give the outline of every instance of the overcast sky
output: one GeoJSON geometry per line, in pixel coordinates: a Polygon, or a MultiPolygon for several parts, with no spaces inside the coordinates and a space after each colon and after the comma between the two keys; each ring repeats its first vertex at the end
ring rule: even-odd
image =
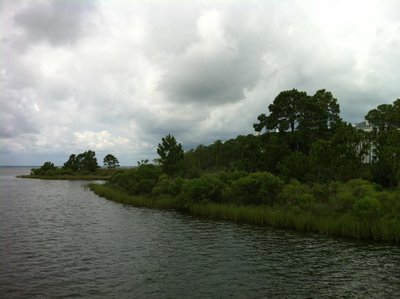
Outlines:
{"type": "Polygon", "coordinates": [[[339,102],[343,119],[352,122],[362,121],[366,112],[382,103],[391,103],[400,96],[400,1],[320,1],[265,1],[213,1],[56,0],[30,1],[0,0],[0,165],[41,165],[47,160],[61,166],[72,153],[80,153],[89,149],[95,150],[100,163],[106,153],[113,153],[123,165],[136,165],[137,160],[157,158],[156,148],[162,136],[172,133],[186,149],[254,132],[252,126],[259,114],[267,112],[267,107],[280,91],[295,88],[314,94],[316,90],[324,88],[332,92],[339,102]]]}

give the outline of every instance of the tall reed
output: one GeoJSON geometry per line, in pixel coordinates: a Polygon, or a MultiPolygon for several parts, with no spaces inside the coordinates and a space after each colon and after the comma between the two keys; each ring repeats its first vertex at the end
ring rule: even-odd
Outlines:
{"type": "Polygon", "coordinates": [[[272,206],[260,205],[246,205],[226,204],[209,202],[193,203],[187,203],[183,204],[178,197],[164,196],[153,197],[147,196],[131,195],[122,190],[105,185],[89,184],[90,189],[100,196],[114,201],[139,207],[143,207],[165,209],[175,209],[180,210],[184,209],[193,215],[216,219],[224,219],[236,222],[242,222],[279,228],[290,229],[306,232],[314,232],[326,235],[390,242],[391,243],[400,244],[400,221],[396,219],[376,218],[378,219],[363,219],[349,213],[338,213],[333,211],[329,213],[315,213],[295,207],[272,206]]]}

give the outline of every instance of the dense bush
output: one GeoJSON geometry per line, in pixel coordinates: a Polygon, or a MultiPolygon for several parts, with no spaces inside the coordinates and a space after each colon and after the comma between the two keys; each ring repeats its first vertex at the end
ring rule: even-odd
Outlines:
{"type": "Polygon", "coordinates": [[[399,191],[395,192],[382,191],[375,194],[375,196],[379,201],[381,203],[380,207],[381,209],[381,213],[387,217],[392,218],[399,217],[400,215],[400,193],[399,191]]]}
{"type": "Polygon", "coordinates": [[[307,176],[310,168],[309,158],[305,154],[301,152],[294,152],[287,156],[279,163],[277,167],[281,175],[286,181],[290,181],[290,179],[296,179],[299,181],[304,182],[307,180],[307,176]]]}
{"type": "Polygon", "coordinates": [[[131,169],[124,172],[116,175],[111,178],[110,183],[126,190],[132,194],[147,194],[151,193],[154,187],[156,186],[161,175],[161,171],[159,167],[151,164],[142,164],[135,168],[131,169]]]}
{"type": "Polygon", "coordinates": [[[55,173],[56,173],[57,169],[52,162],[47,161],[39,168],[35,169],[31,169],[31,174],[34,175],[51,175],[55,173]]]}
{"type": "Polygon", "coordinates": [[[253,223],[268,224],[272,226],[294,228],[305,231],[312,231],[340,236],[347,236],[366,239],[400,242],[400,190],[386,191],[367,181],[356,179],[345,182],[316,183],[309,185],[293,180],[286,184],[279,178],[270,173],[264,172],[250,173],[239,171],[208,174],[192,179],[163,175],[156,165],[143,165],[114,175],[110,181],[110,186],[117,186],[121,189],[109,188],[117,193],[117,200],[126,203],[132,203],[142,206],[149,206],[181,209],[197,215],[205,215],[220,218],[227,218],[239,221],[249,221],[253,223]],[[133,194],[125,198],[124,191],[133,194]]]}
{"type": "Polygon", "coordinates": [[[374,195],[376,192],[375,186],[371,183],[367,181],[360,179],[355,179],[349,181],[345,183],[337,182],[332,182],[328,184],[328,190],[329,203],[332,209],[339,211],[344,211],[351,210],[356,202],[362,198],[369,195],[374,195]]]}
{"type": "Polygon", "coordinates": [[[167,195],[176,196],[180,194],[182,190],[182,187],[184,183],[184,179],[180,177],[175,178],[171,178],[165,175],[162,175],[159,180],[158,184],[152,189],[152,194],[156,196],[159,195],[167,195]]]}
{"type": "Polygon", "coordinates": [[[231,201],[241,204],[273,204],[281,191],[283,187],[283,182],[277,177],[270,173],[264,172],[256,172],[240,178],[237,180],[232,182],[229,189],[225,194],[225,196],[231,196],[231,201]]]}
{"type": "Polygon", "coordinates": [[[349,181],[345,184],[349,189],[355,197],[359,198],[364,197],[375,192],[375,186],[370,182],[365,180],[359,179],[354,179],[349,181]]]}
{"type": "Polygon", "coordinates": [[[248,175],[248,172],[239,170],[236,170],[228,172],[224,171],[223,171],[216,173],[216,176],[222,181],[226,184],[230,184],[235,181],[239,179],[248,175]]]}
{"type": "Polygon", "coordinates": [[[284,186],[282,191],[279,195],[279,203],[286,205],[292,205],[304,208],[309,206],[315,202],[315,198],[311,189],[309,186],[302,184],[297,180],[293,180],[289,183],[284,186]]]}
{"type": "Polygon", "coordinates": [[[222,193],[224,189],[225,185],[217,176],[213,175],[203,175],[202,177],[190,180],[186,180],[183,185],[182,196],[187,200],[195,202],[205,201],[210,200],[216,202],[220,202],[222,198],[222,193]]]}
{"type": "MultiPolygon", "coordinates": [[[[388,219],[398,219],[400,212],[400,192],[381,191],[377,185],[361,179],[350,180],[346,183],[338,182],[331,182],[327,184],[316,183],[309,185],[301,183],[297,180],[292,180],[286,184],[279,178],[268,172],[247,173],[243,171],[223,172],[208,174],[192,179],[175,178],[162,174],[159,167],[151,164],[141,164],[136,168],[119,172],[112,176],[110,184],[121,188],[132,194],[138,195],[167,196],[178,197],[188,204],[201,202],[234,203],[241,205],[275,205],[287,207],[294,207],[312,212],[335,213],[339,216],[347,213],[361,219],[375,218],[381,215],[388,219]]],[[[48,171],[55,171],[49,163],[42,167],[48,171]]]]}
{"type": "Polygon", "coordinates": [[[368,221],[377,218],[379,215],[381,205],[380,201],[374,196],[373,195],[369,195],[357,201],[354,205],[354,210],[357,216],[368,221]]]}

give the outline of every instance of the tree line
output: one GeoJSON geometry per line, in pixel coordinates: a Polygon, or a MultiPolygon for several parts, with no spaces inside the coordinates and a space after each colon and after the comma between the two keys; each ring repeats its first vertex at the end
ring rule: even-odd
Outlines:
{"type": "MultiPolygon", "coordinates": [[[[309,95],[304,91],[293,89],[280,92],[268,107],[268,111],[259,115],[253,126],[256,134],[241,135],[223,142],[218,140],[208,146],[200,145],[193,149],[184,152],[180,143],[170,134],[162,138],[157,150],[159,157],[156,161],[163,173],[173,177],[196,178],[206,173],[222,171],[269,172],[288,182],[294,179],[302,183],[324,183],[332,181],[345,181],[360,178],[388,187],[398,186],[400,181],[400,98],[390,104],[382,104],[371,110],[365,116],[371,127],[371,131],[360,130],[341,118],[339,103],[332,93],[324,89],[319,90],[313,95],[309,95]],[[363,157],[372,150],[376,159],[370,163],[363,163],[363,157]]],[[[72,154],[61,169],[65,172],[95,172],[99,167],[94,151],[89,150],[78,155],[72,154]]],[[[111,169],[119,166],[118,159],[109,153],[103,160],[104,166],[111,169]]],[[[33,174],[47,173],[57,169],[52,162],[46,162],[41,168],[32,170],[33,174]]],[[[149,164],[149,160],[144,160],[137,165],[149,164]]]]}
{"type": "MultiPolygon", "coordinates": [[[[77,155],[75,154],[71,154],[68,159],[61,168],[56,167],[52,162],[48,161],[43,164],[40,168],[32,169],[31,172],[32,175],[40,175],[44,176],[61,175],[77,174],[90,173],[95,173],[100,167],[97,160],[95,151],[89,150],[84,152],[77,155]]],[[[115,156],[111,154],[107,154],[103,160],[103,165],[108,169],[114,169],[119,167],[119,161],[115,156]]]]}
{"type": "Polygon", "coordinates": [[[400,98],[390,104],[383,104],[368,112],[365,118],[371,126],[371,132],[358,129],[340,118],[340,107],[337,101],[330,92],[323,89],[310,96],[306,92],[293,89],[286,91],[282,91],[268,107],[269,113],[263,113],[258,116],[257,121],[253,126],[256,133],[238,137],[223,142],[219,140],[208,146],[200,145],[194,149],[187,151],[184,155],[181,169],[175,174],[191,177],[196,177],[204,173],[215,171],[226,171],[241,170],[249,172],[266,171],[279,176],[288,182],[293,178],[303,183],[338,181],[346,181],[351,179],[360,178],[389,187],[398,186],[400,181],[400,98]],[[363,163],[363,156],[373,150],[376,159],[370,163],[363,163]]]}
{"type": "MultiPolygon", "coordinates": [[[[380,105],[368,112],[365,118],[370,124],[369,130],[360,130],[341,119],[339,103],[328,90],[320,90],[310,97],[306,92],[293,89],[278,94],[266,112],[259,115],[254,126],[255,133],[237,137],[223,142],[219,140],[208,146],[201,145],[185,153],[182,146],[171,133],[162,138],[157,148],[158,158],[153,165],[147,160],[140,161],[136,167],[119,171],[111,171],[107,183],[100,185],[91,185],[92,190],[101,196],[127,204],[181,210],[197,215],[241,221],[326,234],[400,243],[400,115],[400,98],[391,104],[380,105]],[[372,149],[376,158],[365,164],[364,158],[372,149]]],[[[81,154],[70,156],[59,171],[65,173],[97,172],[98,167],[94,152],[90,150],[81,154]]],[[[118,165],[118,160],[112,156],[102,162],[112,169],[118,165]]],[[[54,167],[51,162],[46,162],[41,168],[54,167]]]]}
{"type": "Polygon", "coordinates": [[[339,118],[340,107],[330,92],[321,89],[312,96],[294,89],[281,92],[268,108],[269,113],[260,115],[254,125],[256,135],[239,136],[224,142],[217,141],[208,146],[200,145],[194,149],[184,152],[180,143],[170,134],[164,137],[158,145],[159,158],[156,164],[140,163],[138,167],[114,174],[105,185],[90,186],[98,195],[120,202],[137,206],[177,209],[196,215],[240,221],[340,236],[392,242],[398,244],[400,240],[400,191],[399,187],[400,177],[400,131],[399,114],[400,100],[396,100],[393,104],[380,105],[367,113],[366,118],[371,124],[371,131],[360,130],[339,118]],[[369,163],[363,163],[365,154],[374,149],[377,158],[369,163]]]}

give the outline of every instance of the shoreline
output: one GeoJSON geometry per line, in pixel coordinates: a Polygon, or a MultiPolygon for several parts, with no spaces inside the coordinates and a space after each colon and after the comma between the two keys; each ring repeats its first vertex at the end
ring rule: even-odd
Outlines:
{"type": "Polygon", "coordinates": [[[88,180],[86,181],[101,180],[106,181],[110,179],[110,176],[98,175],[93,175],[89,174],[87,175],[20,175],[16,176],[17,178],[28,179],[32,179],[53,180],[88,180]]]}
{"type": "Polygon", "coordinates": [[[272,227],[280,229],[288,229],[300,232],[310,232],[332,237],[340,237],[377,242],[381,242],[390,243],[396,245],[400,245],[400,222],[394,223],[387,219],[367,220],[360,219],[348,213],[344,213],[340,215],[332,214],[322,214],[318,215],[314,214],[310,211],[303,211],[294,207],[273,206],[259,205],[239,205],[231,204],[206,202],[202,203],[188,203],[176,197],[168,196],[167,195],[154,197],[133,195],[129,194],[123,190],[97,184],[88,184],[89,189],[99,196],[109,200],[138,207],[154,208],[159,209],[167,209],[181,211],[197,216],[214,219],[228,220],[234,222],[239,222],[272,227]]]}

